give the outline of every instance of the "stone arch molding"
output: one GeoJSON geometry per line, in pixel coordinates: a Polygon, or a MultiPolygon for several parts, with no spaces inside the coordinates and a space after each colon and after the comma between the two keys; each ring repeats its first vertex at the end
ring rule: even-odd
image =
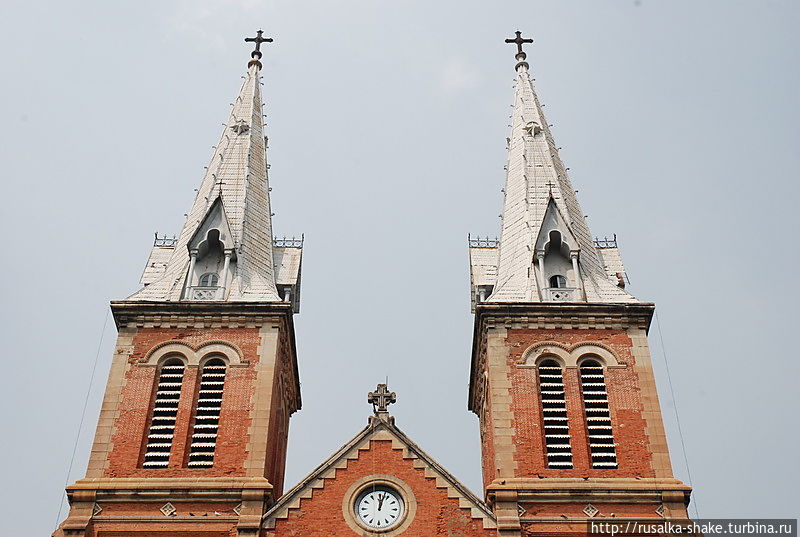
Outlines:
{"type": "Polygon", "coordinates": [[[627,367],[626,363],[622,362],[614,351],[606,345],[596,342],[581,342],[570,346],[559,342],[547,341],[534,344],[523,353],[523,358],[518,367],[537,367],[542,360],[549,358],[554,358],[567,368],[578,368],[579,362],[586,358],[591,357],[601,362],[605,367],[612,368],[627,367]]]}
{"type": "Polygon", "coordinates": [[[208,341],[196,346],[192,346],[184,342],[169,341],[158,344],[148,351],[140,361],[140,365],[147,365],[156,366],[168,355],[179,355],[185,358],[187,365],[198,367],[209,358],[216,357],[222,357],[229,366],[239,366],[247,364],[240,349],[231,343],[223,341],[208,341]]]}

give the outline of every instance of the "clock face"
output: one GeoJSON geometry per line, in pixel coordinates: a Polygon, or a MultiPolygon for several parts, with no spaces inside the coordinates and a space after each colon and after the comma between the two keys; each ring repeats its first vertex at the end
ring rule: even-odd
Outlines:
{"type": "Polygon", "coordinates": [[[355,514],[359,521],[367,527],[377,529],[388,529],[394,526],[401,520],[404,510],[403,502],[399,493],[392,489],[384,486],[370,487],[358,496],[355,506],[355,514]]]}

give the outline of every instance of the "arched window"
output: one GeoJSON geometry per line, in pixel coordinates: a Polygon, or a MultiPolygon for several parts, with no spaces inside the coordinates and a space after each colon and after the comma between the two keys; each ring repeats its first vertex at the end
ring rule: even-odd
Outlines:
{"type": "Polygon", "coordinates": [[[596,468],[617,468],[617,461],[612,426],[603,368],[598,361],[590,359],[582,362],[579,367],[582,393],[587,425],[588,437],[592,466],[596,468]]]}
{"type": "Polygon", "coordinates": [[[199,392],[195,412],[188,466],[201,468],[213,466],[214,456],[217,438],[226,371],[226,365],[221,359],[215,358],[205,363],[201,375],[199,392]]]}
{"type": "Polygon", "coordinates": [[[150,468],[167,468],[175,431],[175,426],[185,367],[181,359],[173,358],[164,362],[160,369],[145,452],[143,466],[150,468]]]}
{"type": "Polygon", "coordinates": [[[551,288],[567,288],[567,281],[565,277],[561,275],[554,275],[549,278],[549,283],[551,288]]]}
{"type": "Polygon", "coordinates": [[[217,273],[210,272],[202,275],[199,280],[199,286],[204,287],[216,287],[219,281],[219,277],[217,273]]]}
{"type": "Polygon", "coordinates": [[[566,405],[562,369],[561,365],[554,360],[544,360],[538,365],[539,386],[541,397],[543,420],[547,459],[547,465],[551,468],[572,468],[572,457],[566,405]]]}

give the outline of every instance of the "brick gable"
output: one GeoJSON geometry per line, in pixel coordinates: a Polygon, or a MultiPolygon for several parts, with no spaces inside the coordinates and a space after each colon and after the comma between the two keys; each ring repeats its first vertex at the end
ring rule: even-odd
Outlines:
{"type": "Polygon", "coordinates": [[[361,484],[369,483],[373,478],[393,480],[408,504],[408,522],[403,524],[402,535],[410,537],[494,535],[496,525],[493,516],[486,506],[412,442],[392,424],[373,419],[373,423],[281,499],[266,515],[263,537],[336,536],[352,536],[360,529],[350,515],[354,490],[361,484]]]}

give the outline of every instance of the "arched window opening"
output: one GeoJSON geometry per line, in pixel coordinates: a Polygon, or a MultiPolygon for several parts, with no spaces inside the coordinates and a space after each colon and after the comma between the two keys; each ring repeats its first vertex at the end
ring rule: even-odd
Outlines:
{"type": "Polygon", "coordinates": [[[541,398],[547,461],[548,468],[572,468],[572,457],[563,379],[562,367],[554,360],[544,360],[538,365],[539,386],[541,398]]]}
{"type": "Polygon", "coordinates": [[[152,468],[167,468],[175,431],[175,426],[185,367],[183,362],[176,358],[168,360],[162,365],[158,379],[151,420],[147,438],[143,467],[152,468]]]}
{"type": "Polygon", "coordinates": [[[567,288],[567,281],[565,277],[561,275],[554,275],[549,278],[550,288],[567,288]]]}
{"type": "Polygon", "coordinates": [[[603,367],[598,361],[589,359],[582,362],[579,367],[582,393],[587,425],[588,437],[592,466],[596,468],[617,468],[617,460],[607,393],[603,367]]]}
{"type": "Polygon", "coordinates": [[[199,392],[195,412],[188,466],[197,468],[212,467],[218,434],[220,413],[227,366],[221,359],[215,358],[208,361],[202,369],[199,392]]]}
{"type": "Polygon", "coordinates": [[[199,280],[199,286],[204,287],[216,287],[219,281],[219,277],[217,273],[210,272],[202,275],[199,280]]]}

